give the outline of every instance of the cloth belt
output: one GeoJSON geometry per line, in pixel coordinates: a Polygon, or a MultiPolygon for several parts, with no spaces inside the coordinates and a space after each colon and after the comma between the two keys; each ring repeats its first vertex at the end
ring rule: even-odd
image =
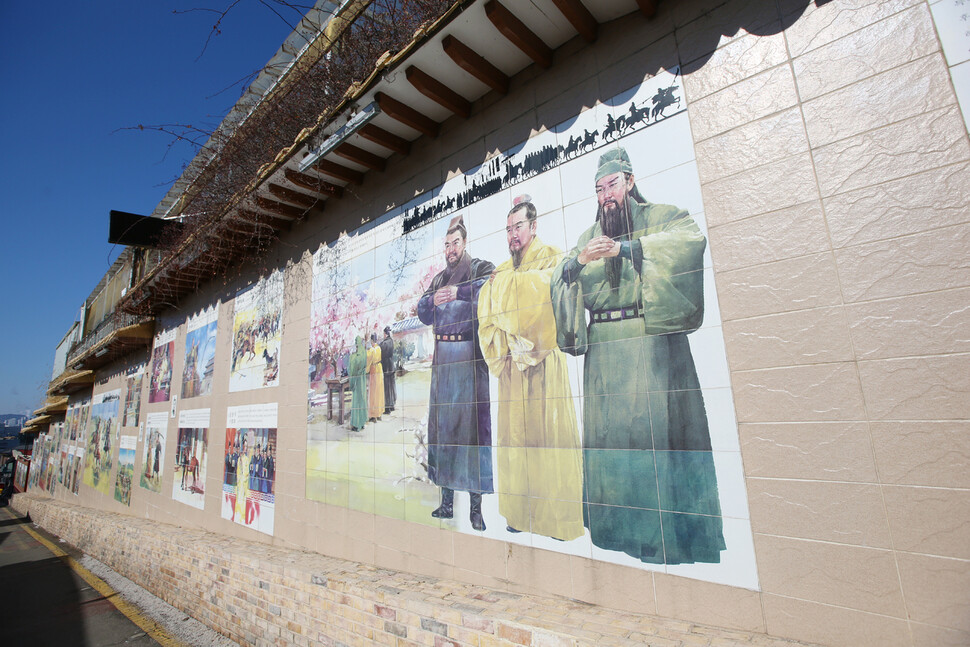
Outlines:
{"type": "Polygon", "coordinates": [[[467,334],[457,333],[455,334],[435,334],[435,339],[438,341],[458,342],[469,341],[473,341],[472,334],[467,334]]]}
{"type": "Polygon", "coordinates": [[[591,323],[615,322],[620,321],[639,318],[642,314],[642,304],[638,303],[629,307],[611,310],[591,310],[591,323]]]}

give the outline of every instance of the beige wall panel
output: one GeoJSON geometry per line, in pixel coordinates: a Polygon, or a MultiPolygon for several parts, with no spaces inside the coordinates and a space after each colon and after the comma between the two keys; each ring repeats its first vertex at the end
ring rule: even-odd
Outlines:
{"type": "Polygon", "coordinates": [[[855,365],[850,363],[834,363],[793,367],[734,372],[733,379],[738,422],[793,422],[861,420],[866,418],[855,365]]]}
{"type": "Polygon", "coordinates": [[[761,609],[760,596],[757,592],[706,582],[694,581],[657,572],[655,576],[657,603],[657,613],[662,616],[683,619],[689,619],[704,623],[751,631],[764,631],[764,617],[761,609]]]}
{"type": "Polygon", "coordinates": [[[572,591],[571,568],[572,555],[543,550],[536,550],[530,547],[509,543],[507,550],[507,569],[508,577],[511,582],[524,583],[525,589],[529,593],[542,595],[559,594],[564,591],[572,591]]]}
{"type": "Polygon", "coordinates": [[[913,234],[970,220],[970,164],[961,163],[928,170],[909,169],[913,174],[903,178],[825,198],[823,202],[833,246],[837,248],[913,234]]]}
{"type": "Polygon", "coordinates": [[[812,364],[853,361],[852,347],[842,308],[835,306],[726,322],[723,327],[730,365],[734,371],[812,364]]]}
{"type": "Polygon", "coordinates": [[[877,470],[882,483],[946,487],[970,488],[970,420],[949,420],[945,421],[901,421],[871,422],[871,429],[877,470]]]}
{"type": "Polygon", "coordinates": [[[768,633],[794,637],[836,647],[906,647],[911,645],[908,623],[904,620],[846,608],[769,594],[764,594],[764,610],[768,633]]]}
{"type": "Polygon", "coordinates": [[[910,617],[913,621],[970,632],[970,561],[905,553],[900,552],[897,557],[902,585],[910,617]]]}
{"type": "Polygon", "coordinates": [[[854,304],[845,307],[854,349],[860,359],[879,359],[963,352],[970,352],[970,306],[970,287],[854,304]]]}
{"type": "Polygon", "coordinates": [[[906,617],[893,552],[887,550],[756,534],[755,545],[762,587],[765,592],[901,618],[906,617]]]}
{"type": "Polygon", "coordinates": [[[819,422],[818,423],[760,424],[741,424],[739,428],[744,465],[748,477],[807,479],[858,482],[876,482],[876,475],[868,422],[819,422]]]}
{"type": "Polygon", "coordinates": [[[814,156],[822,196],[826,197],[909,175],[915,171],[966,161],[970,153],[959,107],[952,104],[880,128],[849,137],[815,149],[814,156]]]}
{"type": "Polygon", "coordinates": [[[719,180],[702,184],[702,190],[708,223],[712,228],[747,218],[792,207],[803,203],[817,201],[819,197],[816,178],[809,153],[788,157],[783,160],[756,167],[719,180]]]}
{"type": "MultiPolygon", "coordinates": [[[[714,52],[702,68],[684,77],[684,87],[687,100],[692,104],[702,98],[729,87],[760,72],[767,70],[787,61],[784,38],[782,33],[763,36],[747,35],[736,39],[714,52]]],[[[690,56],[682,52],[682,57],[690,56]]]]}
{"type": "Polygon", "coordinates": [[[722,321],[729,321],[744,318],[838,305],[842,300],[833,257],[828,252],[770,263],[753,267],[718,273],[716,278],[722,321]]]}
{"type": "Polygon", "coordinates": [[[796,106],[768,116],[699,142],[695,146],[699,174],[703,182],[712,182],[770,162],[776,162],[808,150],[808,143],[800,110],[796,106]]]}
{"type": "Polygon", "coordinates": [[[964,253],[970,246],[970,225],[963,224],[947,227],[924,233],[837,250],[835,256],[843,293],[847,302],[862,301],[940,290],[970,285],[970,256],[964,253]]]}
{"type": "Polygon", "coordinates": [[[761,33],[778,20],[777,12],[758,0],[737,0],[726,2],[722,0],[698,0],[686,2],[679,2],[661,5],[660,11],[669,13],[674,24],[677,28],[678,43],[684,63],[689,63],[750,33],[761,33]],[[713,34],[719,35],[719,39],[713,40],[713,34]]]}
{"type": "Polygon", "coordinates": [[[570,561],[571,587],[571,597],[593,604],[640,613],[657,614],[654,578],[654,573],[646,571],[638,571],[621,566],[601,562],[573,555],[570,561]]]}
{"type": "Polygon", "coordinates": [[[828,3],[820,7],[812,3],[805,8],[806,3],[796,0],[783,0],[783,14],[787,15],[789,10],[803,12],[799,19],[785,30],[792,56],[797,56],[826,45],[914,5],[921,4],[920,0],[846,0],[842,2],[828,3]]]}
{"type": "Polygon", "coordinates": [[[966,420],[970,417],[970,373],[967,369],[970,354],[869,361],[859,362],[859,372],[869,415],[875,419],[921,419],[925,420],[946,419],[966,420]]]}
{"type": "Polygon", "coordinates": [[[749,505],[753,532],[887,549],[892,547],[885,506],[879,485],[748,478],[749,505]]]}
{"type": "Polygon", "coordinates": [[[839,39],[794,58],[792,62],[800,97],[806,101],[940,50],[930,13],[926,5],[919,4],[863,27],[839,39]],[[859,56],[860,52],[865,52],[866,56],[859,56]]]}
{"type": "Polygon", "coordinates": [[[954,103],[954,94],[940,91],[949,84],[949,76],[941,54],[936,53],[871,77],[847,87],[803,103],[809,139],[813,146],[821,146],[905,119],[917,114],[933,111],[954,103]]]}
{"type": "Polygon", "coordinates": [[[914,647],[964,647],[970,643],[970,631],[963,631],[938,627],[915,622],[910,622],[910,629],[912,633],[914,647]]]}
{"type": "Polygon", "coordinates": [[[791,69],[788,65],[779,65],[691,103],[690,118],[695,141],[701,141],[747,123],[775,113],[795,105],[797,99],[791,69]]]}
{"type": "Polygon", "coordinates": [[[901,486],[885,486],[884,491],[895,550],[970,560],[970,490],[901,486]]]}
{"type": "Polygon", "coordinates": [[[709,240],[718,271],[724,272],[769,262],[824,252],[829,249],[830,245],[820,202],[812,201],[768,213],[714,227],[709,230],[709,240]]]}

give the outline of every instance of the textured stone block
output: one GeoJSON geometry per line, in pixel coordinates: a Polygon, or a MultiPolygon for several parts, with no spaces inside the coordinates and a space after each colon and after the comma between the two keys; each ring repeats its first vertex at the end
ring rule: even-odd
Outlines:
{"type": "Polygon", "coordinates": [[[829,197],[822,199],[834,247],[841,247],[916,233],[952,224],[970,222],[970,165],[963,163],[922,171],[907,177],[829,197]]]}
{"type": "Polygon", "coordinates": [[[966,352],[970,352],[970,287],[847,305],[845,311],[854,349],[859,359],[879,359],[966,352]]]}
{"type": "Polygon", "coordinates": [[[966,131],[958,105],[952,105],[820,147],[814,152],[820,190],[823,197],[909,176],[915,169],[928,169],[966,161],[970,155],[970,146],[967,142],[966,131]]]}
{"type": "Polygon", "coordinates": [[[771,35],[747,35],[737,38],[714,52],[703,67],[683,77],[684,88],[688,101],[693,102],[782,63],[787,60],[783,33],[771,35]]]}
{"type": "Polygon", "coordinates": [[[919,0],[847,0],[829,3],[819,6],[799,0],[782,0],[782,13],[785,18],[796,12],[800,17],[790,25],[786,31],[789,48],[794,57],[826,45],[888,17],[913,5],[920,4],[919,0]]]}
{"type": "Polygon", "coordinates": [[[777,594],[900,618],[906,617],[892,551],[755,534],[755,544],[763,590],[767,593],[777,594]]]}
{"type": "Polygon", "coordinates": [[[794,58],[793,63],[796,81],[801,99],[805,101],[940,50],[929,11],[925,5],[916,5],[850,33],[839,39],[794,58]]]}
{"type": "Polygon", "coordinates": [[[970,418],[970,373],[967,369],[970,354],[953,355],[867,361],[859,362],[859,374],[868,412],[872,419],[895,420],[923,420],[946,419],[964,420],[970,418]]]}
{"type": "Polygon", "coordinates": [[[850,363],[837,363],[735,372],[733,377],[736,407],[739,422],[795,422],[837,420],[842,421],[861,420],[866,418],[855,365],[850,363]]]}
{"type": "Polygon", "coordinates": [[[834,647],[911,647],[908,624],[905,620],[836,606],[765,593],[763,597],[766,623],[769,632],[776,635],[789,636],[804,636],[806,640],[810,640],[834,647]]]}
{"type": "Polygon", "coordinates": [[[880,548],[892,547],[884,502],[878,485],[846,483],[828,483],[748,478],[749,505],[753,532],[758,533],[880,548]]]}
{"type": "Polygon", "coordinates": [[[893,536],[894,545],[897,550],[970,560],[970,491],[934,487],[886,486],[884,490],[886,507],[893,536]]]}
{"type": "Polygon", "coordinates": [[[702,183],[707,183],[772,162],[776,162],[808,150],[808,143],[800,110],[794,107],[760,119],[699,142],[695,146],[699,177],[702,183]]]}
{"type": "Polygon", "coordinates": [[[726,347],[731,368],[735,371],[809,364],[851,361],[854,355],[842,307],[829,307],[809,310],[730,321],[723,324],[726,347]]]}
{"type": "Polygon", "coordinates": [[[940,422],[911,421],[871,422],[871,430],[875,459],[881,480],[886,483],[962,488],[970,488],[970,420],[949,420],[940,422]]]}
{"type": "Polygon", "coordinates": [[[711,583],[693,582],[658,572],[655,576],[658,605],[657,613],[666,617],[683,619],[689,617],[697,618],[703,623],[748,631],[763,631],[764,624],[760,606],[759,595],[753,591],[711,583]]]}
{"type": "Polygon", "coordinates": [[[808,154],[800,154],[775,162],[747,170],[732,176],[702,185],[702,192],[709,226],[714,227],[749,217],[776,211],[812,201],[817,201],[819,197],[815,173],[808,154]]]}
{"type": "Polygon", "coordinates": [[[793,106],[796,102],[796,94],[794,82],[790,67],[786,65],[779,65],[691,103],[689,107],[689,113],[695,141],[700,141],[755,120],[793,106]]]}
{"type": "Polygon", "coordinates": [[[750,477],[783,478],[861,482],[875,482],[876,477],[868,426],[866,422],[820,422],[789,424],[743,424],[739,426],[740,439],[746,474],[750,477]]]}
{"type": "Polygon", "coordinates": [[[966,632],[970,631],[970,561],[899,552],[898,556],[899,574],[907,602],[907,607],[912,620],[942,627],[956,629],[966,632]]]}
{"type": "Polygon", "coordinates": [[[937,53],[890,70],[806,102],[802,103],[810,142],[814,148],[923,113],[932,111],[955,103],[955,97],[950,88],[949,76],[941,54],[937,53]]]}
{"type": "Polygon", "coordinates": [[[843,295],[847,302],[871,300],[967,286],[970,285],[970,256],[965,251],[970,248],[970,224],[961,224],[913,235],[836,250],[835,255],[843,295]]]}
{"type": "Polygon", "coordinates": [[[830,245],[820,202],[813,201],[765,214],[713,227],[708,232],[712,256],[716,269],[720,272],[827,251],[830,245]]]}
{"type": "Polygon", "coordinates": [[[816,254],[717,274],[716,278],[722,321],[726,322],[737,319],[837,305],[842,301],[834,263],[831,254],[816,254]]]}

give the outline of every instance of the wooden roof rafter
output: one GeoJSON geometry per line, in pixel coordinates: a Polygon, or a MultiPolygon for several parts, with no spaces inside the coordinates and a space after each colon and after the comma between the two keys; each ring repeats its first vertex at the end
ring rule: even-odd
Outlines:
{"type": "Polygon", "coordinates": [[[432,138],[437,137],[440,127],[439,123],[405,104],[382,92],[378,92],[374,95],[382,111],[392,118],[417,131],[432,138]]]}
{"type": "Polygon", "coordinates": [[[321,159],[315,163],[312,167],[315,171],[342,181],[357,185],[363,184],[364,175],[363,173],[338,164],[326,159],[321,159]]]}
{"type": "Polygon", "coordinates": [[[267,183],[267,189],[273,196],[286,203],[306,209],[312,209],[320,199],[318,197],[312,196],[272,183],[267,183]]]}
{"type": "Polygon", "coordinates": [[[412,65],[406,68],[405,73],[407,80],[422,94],[450,111],[466,119],[471,115],[471,102],[466,99],[427,73],[412,65]]]}
{"type": "Polygon", "coordinates": [[[369,123],[359,129],[357,133],[363,138],[402,155],[408,155],[410,152],[410,142],[399,136],[371,123],[369,123]]]}
{"type": "Polygon", "coordinates": [[[586,42],[591,43],[597,39],[598,33],[598,23],[594,17],[580,0],[551,0],[556,7],[577,31],[586,42]]]}
{"type": "Polygon", "coordinates": [[[353,162],[370,169],[383,172],[385,170],[386,162],[384,158],[346,142],[344,142],[334,149],[334,153],[353,162]]]}
{"type": "Polygon", "coordinates": [[[553,53],[549,46],[508,9],[497,0],[490,0],[484,6],[487,17],[503,36],[522,51],[541,67],[548,68],[552,66],[553,53]]]}
{"type": "Polygon", "coordinates": [[[492,89],[502,94],[507,94],[510,81],[509,77],[479,54],[450,34],[442,38],[442,47],[446,54],[462,69],[492,89]]]}
{"type": "Polygon", "coordinates": [[[303,173],[287,168],[284,173],[284,176],[287,181],[298,187],[312,192],[318,195],[336,198],[342,198],[344,189],[321,178],[303,173]]]}

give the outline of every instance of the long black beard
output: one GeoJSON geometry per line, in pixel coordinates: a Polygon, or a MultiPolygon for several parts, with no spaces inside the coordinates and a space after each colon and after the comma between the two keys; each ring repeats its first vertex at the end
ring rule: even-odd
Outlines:
{"type": "MultiPolygon", "coordinates": [[[[600,223],[603,234],[615,240],[621,241],[628,240],[632,231],[632,223],[627,205],[627,201],[623,200],[615,208],[600,206],[597,218],[600,223]]],[[[623,260],[620,256],[604,258],[606,273],[611,289],[615,290],[619,287],[623,260]]]]}

